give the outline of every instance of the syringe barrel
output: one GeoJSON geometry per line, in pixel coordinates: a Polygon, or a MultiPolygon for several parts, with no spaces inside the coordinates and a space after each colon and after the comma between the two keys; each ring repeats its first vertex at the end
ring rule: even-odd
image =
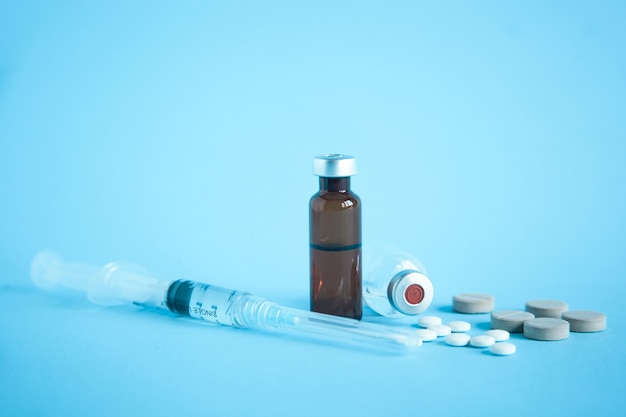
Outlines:
{"type": "Polygon", "coordinates": [[[241,292],[203,283],[187,280],[177,280],[170,285],[167,292],[166,301],[167,306],[173,313],[209,322],[236,327],[248,327],[243,324],[236,321],[236,316],[240,309],[240,300],[249,294],[241,292]]]}
{"type": "Polygon", "coordinates": [[[260,297],[254,296],[249,293],[225,288],[213,285],[187,280],[179,280],[172,283],[168,290],[166,302],[168,307],[173,313],[198,319],[209,322],[241,328],[254,328],[268,330],[277,330],[284,328],[285,314],[279,306],[260,297]]]}
{"type": "Polygon", "coordinates": [[[285,307],[245,292],[232,290],[212,285],[191,281],[179,280],[171,284],[167,297],[167,304],[172,312],[206,321],[235,327],[252,328],[335,345],[357,347],[368,350],[401,353],[409,353],[421,346],[421,339],[415,330],[399,328],[364,322],[353,319],[285,307]]]}

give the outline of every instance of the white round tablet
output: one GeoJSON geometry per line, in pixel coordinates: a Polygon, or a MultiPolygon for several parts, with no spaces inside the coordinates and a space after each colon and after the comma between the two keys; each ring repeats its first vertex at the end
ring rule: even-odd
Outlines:
{"type": "Polygon", "coordinates": [[[439,317],[435,316],[423,316],[418,319],[418,324],[419,326],[424,328],[428,328],[432,326],[441,325],[443,320],[439,317]]]}
{"type": "Polygon", "coordinates": [[[418,329],[417,332],[419,336],[422,340],[424,342],[429,342],[434,340],[437,338],[437,334],[434,330],[428,329],[418,329]]]}
{"type": "Polygon", "coordinates": [[[485,334],[486,336],[490,336],[494,338],[496,342],[500,342],[508,340],[510,338],[510,334],[508,331],[500,329],[491,329],[493,330],[488,330],[485,334]]]}
{"type": "Polygon", "coordinates": [[[462,333],[450,333],[445,337],[445,341],[448,345],[455,346],[466,346],[470,340],[470,339],[469,335],[462,333]]]}
{"type": "Polygon", "coordinates": [[[471,325],[469,322],[463,321],[452,321],[446,324],[448,325],[453,333],[463,332],[467,332],[471,329],[471,325]]]}
{"type": "Polygon", "coordinates": [[[469,342],[471,346],[481,348],[489,347],[495,344],[496,342],[495,338],[491,336],[485,335],[478,335],[470,338],[469,342]]]}
{"type": "Polygon", "coordinates": [[[498,342],[500,343],[496,343],[489,348],[490,352],[495,355],[510,355],[516,352],[516,346],[513,344],[509,342],[498,342]]]}
{"type": "Polygon", "coordinates": [[[451,330],[449,326],[443,325],[439,324],[441,325],[430,326],[428,329],[435,331],[438,337],[446,336],[450,334],[451,330]]]}

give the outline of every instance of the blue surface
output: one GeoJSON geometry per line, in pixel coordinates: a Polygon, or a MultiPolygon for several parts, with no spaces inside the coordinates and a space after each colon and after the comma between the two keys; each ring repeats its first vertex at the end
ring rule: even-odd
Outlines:
{"type": "MultiPolygon", "coordinates": [[[[623,415],[626,401],[621,388],[626,377],[624,307],[626,256],[626,38],[624,2],[451,3],[445,2],[214,2],[105,4],[2,2],[0,12],[0,415],[11,416],[211,415],[333,416],[432,415],[623,415]],[[29,283],[29,262],[40,249],[53,248],[68,258],[99,264],[119,259],[137,262],[166,277],[185,277],[249,291],[292,307],[308,308],[308,200],[318,185],[310,170],[313,155],[340,151],[358,156],[360,170],[352,185],[363,201],[364,241],[389,241],[421,258],[435,284],[435,301],[429,312],[449,319],[462,317],[449,311],[453,294],[475,290],[495,295],[497,309],[521,308],[528,299],[549,298],[567,301],[572,309],[600,310],[608,315],[608,330],[594,334],[574,334],[563,342],[537,342],[514,337],[519,352],[510,357],[495,357],[473,348],[452,348],[434,341],[408,357],[373,355],[228,328],[208,327],[132,307],[102,308],[82,298],[39,291],[29,283]]],[[[485,329],[488,316],[470,316],[476,334],[485,329]]]]}

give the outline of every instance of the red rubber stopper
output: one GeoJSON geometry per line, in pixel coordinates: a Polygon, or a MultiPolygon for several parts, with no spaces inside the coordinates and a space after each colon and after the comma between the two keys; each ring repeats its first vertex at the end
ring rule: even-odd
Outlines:
{"type": "Polygon", "coordinates": [[[406,289],[404,293],[405,300],[412,305],[416,305],[420,303],[424,298],[424,290],[420,285],[416,284],[410,284],[406,289]]]}

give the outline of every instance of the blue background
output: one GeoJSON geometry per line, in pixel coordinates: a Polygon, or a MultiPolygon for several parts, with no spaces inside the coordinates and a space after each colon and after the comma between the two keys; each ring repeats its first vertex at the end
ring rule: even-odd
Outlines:
{"type": "MultiPolygon", "coordinates": [[[[626,31],[624,2],[182,2],[4,2],[0,3],[0,411],[5,416],[207,415],[212,416],[398,415],[621,415],[625,406],[624,301],[626,258],[626,31]],[[511,357],[495,357],[473,348],[450,348],[436,340],[409,356],[385,356],[285,339],[245,330],[205,326],[131,307],[102,308],[79,296],[52,294],[35,289],[29,281],[29,262],[40,249],[53,248],[67,258],[99,264],[118,259],[134,261],[167,278],[185,277],[248,291],[292,307],[308,309],[308,199],[318,188],[310,166],[314,154],[345,152],[358,157],[359,173],[351,184],[363,200],[364,242],[386,241],[418,255],[430,273],[437,294],[429,312],[450,319],[467,318],[450,312],[451,296],[468,290],[494,294],[497,309],[522,308],[528,299],[564,299],[572,309],[600,310],[608,315],[608,330],[595,334],[574,334],[563,342],[539,342],[513,337],[519,351],[511,357]]],[[[469,316],[476,335],[486,328],[488,315],[469,316]]]]}

